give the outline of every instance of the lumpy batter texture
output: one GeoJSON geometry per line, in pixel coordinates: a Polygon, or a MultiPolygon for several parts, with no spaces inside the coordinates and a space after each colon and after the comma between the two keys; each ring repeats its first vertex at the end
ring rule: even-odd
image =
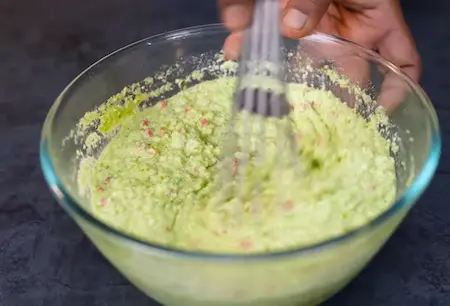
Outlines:
{"type": "MultiPolygon", "coordinates": [[[[253,189],[251,180],[242,185],[230,179],[228,184],[218,185],[223,176],[218,176],[218,161],[230,113],[229,109],[235,82],[234,78],[222,78],[205,82],[184,90],[172,97],[121,119],[119,131],[102,151],[97,160],[83,163],[80,173],[80,183],[89,186],[92,211],[98,218],[115,227],[141,239],[186,249],[220,252],[264,252],[308,245],[339,235],[366,223],[388,208],[396,197],[394,160],[389,153],[389,143],[377,132],[378,123],[383,114],[377,111],[369,120],[363,118],[328,91],[310,88],[299,84],[289,84],[287,93],[292,109],[290,120],[297,147],[293,152],[298,158],[297,168],[289,164],[275,164],[276,156],[287,149],[276,143],[277,137],[273,122],[268,122],[265,140],[267,155],[263,163],[255,164],[246,177],[263,182],[253,189]],[[237,200],[233,195],[242,190],[237,200]]],[[[240,141],[232,154],[232,177],[243,158],[253,158],[243,155],[240,141]]]]}

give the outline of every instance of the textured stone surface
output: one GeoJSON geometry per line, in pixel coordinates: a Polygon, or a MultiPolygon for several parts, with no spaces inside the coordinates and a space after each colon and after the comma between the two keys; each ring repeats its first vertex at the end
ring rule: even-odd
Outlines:
{"type": "MultiPolygon", "coordinates": [[[[38,143],[41,125],[54,98],[65,85],[83,69],[106,54],[124,45],[144,37],[171,29],[217,21],[214,0],[175,0],[107,0],[88,1],[48,0],[31,1],[17,0],[1,0],[0,5],[0,138],[2,142],[0,151],[0,305],[66,306],[127,305],[156,305],[131,285],[110,266],[52,198],[42,177],[38,161],[38,143]]],[[[368,306],[375,305],[392,306],[396,305],[439,306],[448,305],[450,288],[450,207],[447,194],[450,184],[450,157],[448,147],[450,136],[450,79],[447,74],[450,69],[450,3],[443,0],[437,1],[404,0],[406,17],[411,27],[423,59],[424,71],[422,84],[437,107],[444,135],[444,148],[441,165],[429,189],[396,233],[366,270],[346,289],[325,305],[368,306]]]]}

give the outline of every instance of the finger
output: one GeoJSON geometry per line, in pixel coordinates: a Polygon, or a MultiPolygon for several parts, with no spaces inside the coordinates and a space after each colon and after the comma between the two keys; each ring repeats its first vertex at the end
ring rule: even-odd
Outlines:
{"type": "MultiPolygon", "coordinates": [[[[361,56],[359,48],[355,45],[341,42],[338,38],[333,39],[303,39],[299,46],[301,57],[308,58],[313,68],[322,70],[322,73],[328,74],[339,75],[339,79],[334,80],[334,81],[327,79],[321,84],[334,93],[339,98],[343,101],[352,106],[357,104],[358,97],[352,92],[360,88],[364,89],[368,87],[370,78],[370,65],[366,58],[361,56]]],[[[349,33],[341,33],[336,19],[330,18],[323,18],[316,29],[327,34],[339,36],[345,36],[349,39],[352,40],[367,48],[372,49],[374,46],[373,40],[363,40],[350,37],[349,33]]],[[[327,13],[331,16],[338,15],[336,6],[330,6],[327,13]]]]}
{"type": "Polygon", "coordinates": [[[297,38],[305,36],[311,33],[319,23],[321,19],[327,10],[332,0],[285,0],[285,6],[283,11],[282,28],[282,33],[287,36],[293,38],[297,38]]]}
{"type": "MultiPolygon", "coordinates": [[[[284,0],[279,3],[281,3],[283,22],[281,29],[282,34],[291,37],[300,37],[310,33],[317,25],[329,6],[331,0],[284,0]],[[302,25],[299,30],[291,27],[299,23],[302,25]],[[286,26],[286,22],[291,25],[286,26]]],[[[251,20],[251,16],[253,1],[247,0],[219,0],[219,7],[222,13],[222,19],[225,25],[234,32],[226,40],[224,44],[224,53],[226,58],[233,60],[238,57],[242,43],[243,37],[242,30],[248,26],[251,20]],[[234,11],[236,4],[239,8],[238,12],[244,6],[245,14],[234,11]],[[234,20],[235,17],[240,20],[234,20]]]]}
{"type": "MultiPolygon", "coordinates": [[[[321,55],[332,60],[339,73],[351,81],[352,84],[355,84],[362,88],[366,88],[369,84],[370,78],[370,64],[366,57],[361,56],[361,52],[359,47],[353,44],[343,43],[336,38],[334,42],[329,41],[320,43],[321,55]]],[[[353,27],[352,29],[341,25],[341,18],[345,18],[345,11],[340,5],[336,4],[329,7],[328,12],[328,18],[323,18],[317,27],[317,30],[333,35],[344,38],[368,49],[374,49],[376,45],[377,37],[371,30],[358,30],[353,27]]]]}
{"type": "Polygon", "coordinates": [[[239,57],[243,39],[243,32],[241,31],[237,31],[239,32],[234,32],[227,37],[224,43],[223,49],[225,58],[229,60],[235,60],[239,57]]]}
{"type": "Polygon", "coordinates": [[[221,17],[222,21],[227,28],[232,31],[237,31],[245,29],[250,23],[252,15],[253,0],[218,0],[218,4],[221,17]]]}
{"type": "MultiPolygon", "coordinates": [[[[419,80],[421,69],[420,57],[416,48],[415,44],[407,26],[402,17],[395,29],[390,31],[379,43],[379,50],[380,54],[400,68],[410,77],[415,81],[419,80]]],[[[393,111],[398,105],[402,103],[406,95],[410,90],[409,85],[395,72],[390,70],[385,76],[382,84],[378,98],[378,103],[388,109],[388,111],[393,111]]]]}

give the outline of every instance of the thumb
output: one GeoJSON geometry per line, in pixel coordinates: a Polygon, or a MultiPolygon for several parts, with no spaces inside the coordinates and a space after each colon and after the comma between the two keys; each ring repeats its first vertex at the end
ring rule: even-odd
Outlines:
{"type": "Polygon", "coordinates": [[[282,33],[286,36],[293,38],[297,38],[305,36],[311,33],[316,27],[327,10],[332,0],[284,0],[284,6],[282,24],[282,33]]]}

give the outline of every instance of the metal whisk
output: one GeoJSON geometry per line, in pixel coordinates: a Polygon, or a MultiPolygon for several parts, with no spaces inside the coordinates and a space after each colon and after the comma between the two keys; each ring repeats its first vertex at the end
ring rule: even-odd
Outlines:
{"type": "MultiPolygon", "coordinates": [[[[283,74],[281,40],[279,28],[279,0],[256,0],[252,25],[246,31],[244,38],[230,123],[224,147],[224,154],[221,167],[223,175],[219,178],[220,196],[217,200],[221,209],[230,210],[241,215],[245,213],[258,214],[263,202],[280,203],[287,201],[289,192],[283,189],[287,187],[283,182],[295,179],[295,172],[297,160],[295,140],[292,133],[289,116],[290,106],[286,98],[283,74]],[[236,205],[222,205],[231,203],[236,205]]],[[[264,212],[269,213],[270,209],[264,207],[264,212]]]]}
{"type": "Polygon", "coordinates": [[[236,108],[241,111],[243,110],[266,117],[281,117],[289,114],[289,106],[286,100],[283,80],[282,75],[282,66],[281,49],[279,25],[279,1],[275,0],[257,0],[255,5],[253,22],[249,29],[246,30],[240,63],[240,67],[237,90],[235,100],[236,108]]]}

